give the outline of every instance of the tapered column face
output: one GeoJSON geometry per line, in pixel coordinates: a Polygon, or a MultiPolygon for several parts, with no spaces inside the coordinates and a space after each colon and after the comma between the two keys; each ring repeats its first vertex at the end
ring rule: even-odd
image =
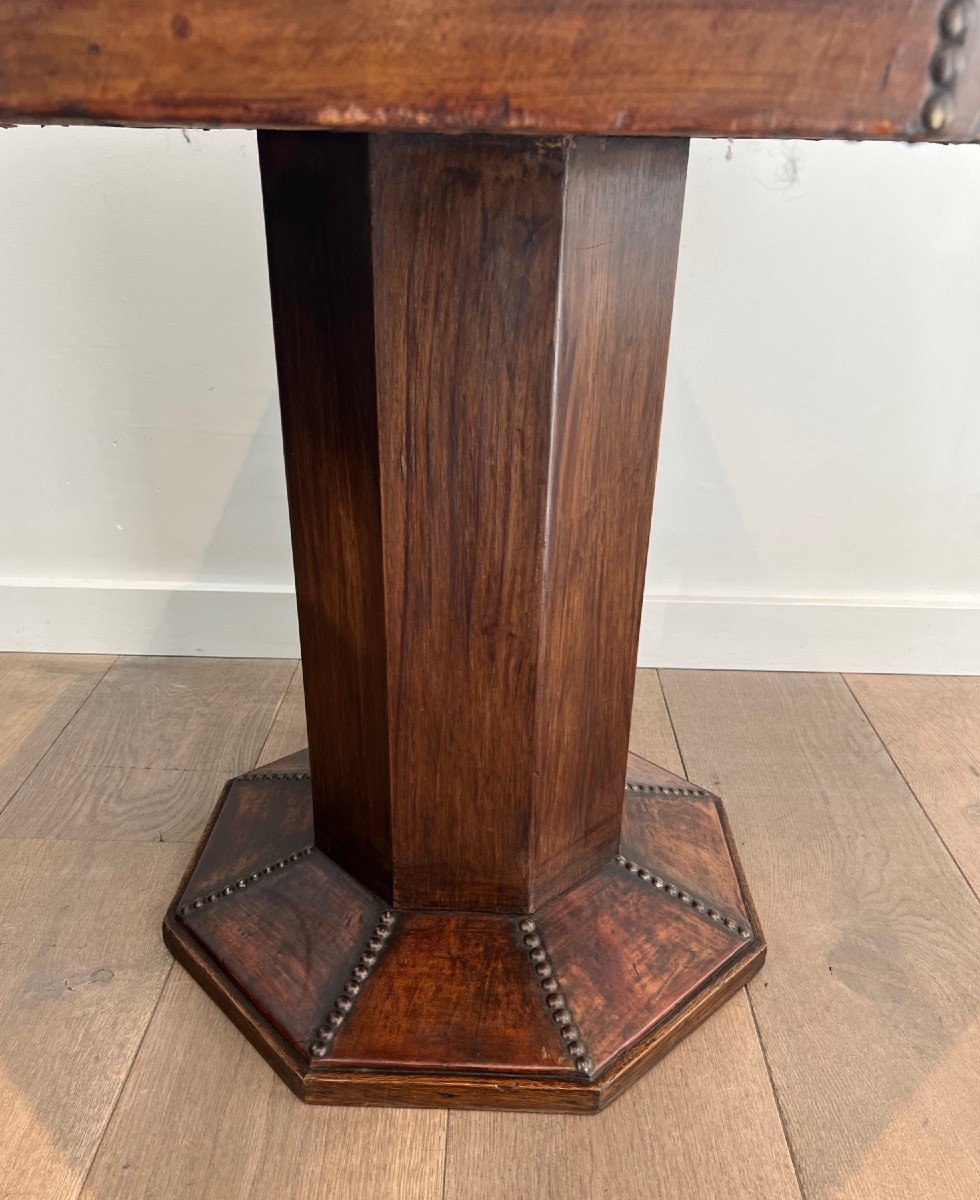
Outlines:
{"type": "Polygon", "coordinates": [[[316,842],[330,857],[399,907],[531,912],[608,861],[619,848],[630,705],[687,155],[682,141],[272,133],[259,134],[309,730],[316,842]]]}

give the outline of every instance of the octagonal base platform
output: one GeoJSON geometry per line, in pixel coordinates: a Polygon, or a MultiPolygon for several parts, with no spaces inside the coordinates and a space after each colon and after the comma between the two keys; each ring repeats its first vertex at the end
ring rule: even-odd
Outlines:
{"type": "Polygon", "coordinates": [[[229,782],[164,923],[164,937],[173,953],[303,1100],[324,1103],[594,1112],[605,1105],[760,968],[766,949],[718,798],[632,755],[629,760],[622,855],[532,915],[393,910],[314,847],[308,760],[304,752],[229,782]]]}

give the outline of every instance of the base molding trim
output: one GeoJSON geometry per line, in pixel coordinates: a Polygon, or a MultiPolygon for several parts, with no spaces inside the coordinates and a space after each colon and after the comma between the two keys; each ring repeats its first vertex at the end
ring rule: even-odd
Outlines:
{"type": "MultiPolygon", "coordinates": [[[[980,602],[957,604],[773,598],[669,597],[648,594],[644,599],[638,662],[639,667],[945,674],[980,674],[980,602]]],[[[299,656],[295,593],[290,585],[54,580],[0,581],[0,651],[291,658],[299,656]]]]}
{"type": "Polygon", "coordinates": [[[638,665],[644,667],[702,669],[820,671],[923,674],[980,674],[980,604],[901,603],[885,600],[665,597],[647,595],[643,602],[638,665]]]}

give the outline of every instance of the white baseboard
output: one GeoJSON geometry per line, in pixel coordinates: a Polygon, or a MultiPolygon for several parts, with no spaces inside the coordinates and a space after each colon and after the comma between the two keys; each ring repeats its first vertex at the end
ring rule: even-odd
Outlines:
{"type": "Polygon", "coordinates": [[[888,601],[818,600],[659,597],[650,595],[644,598],[638,662],[641,667],[657,667],[928,674],[980,674],[980,605],[913,604],[888,601]]]}
{"type": "MultiPolygon", "coordinates": [[[[644,599],[639,651],[639,666],[658,667],[951,674],[980,674],[980,606],[815,600],[648,597],[644,599]]],[[[0,650],[20,651],[257,657],[296,657],[299,652],[294,595],[290,586],[69,581],[0,581],[0,650]]]]}
{"type": "Polygon", "coordinates": [[[0,581],[0,650],[186,656],[297,658],[300,652],[293,587],[268,585],[188,584],[158,581],[132,583],[115,581],[0,581]]]}

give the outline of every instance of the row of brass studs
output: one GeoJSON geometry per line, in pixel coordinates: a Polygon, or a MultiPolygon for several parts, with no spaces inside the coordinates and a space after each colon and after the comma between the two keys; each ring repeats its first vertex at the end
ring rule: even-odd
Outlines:
{"type": "Polygon", "coordinates": [[[311,777],[309,772],[296,771],[292,772],[267,772],[258,770],[236,777],[235,782],[262,780],[309,780],[311,777]]]}
{"type": "Polygon", "coordinates": [[[665,785],[653,785],[627,782],[625,788],[627,792],[634,793],[669,796],[683,796],[705,798],[713,798],[711,793],[695,787],[673,787],[665,785]]]}
{"type": "Polygon", "coordinates": [[[396,919],[393,911],[386,911],[381,914],[380,922],[368,940],[357,964],[352,970],[350,978],[344,985],[342,993],[335,1001],[322,1026],[318,1028],[308,1048],[312,1057],[321,1059],[326,1056],[338,1030],[353,1007],[354,1001],[375,965],[393,928],[396,919]]]}
{"type": "MultiPolygon", "coordinates": [[[[712,794],[696,787],[673,787],[665,785],[653,785],[631,782],[627,782],[624,787],[628,792],[670,796],[684,796],[710,798],[712,794]]],[[[269,772],[255,771],[237,777],[236,782],[263,780],[310,780],[310,772],[269,772]]]]}
{"type": "Polygon", "coordinates": [[[194,900],[178,908],[178,915],[183,916],[189,915],[193,910],[200,910],[207,904],[232,895],[244,890],[250,885],[296,862],[313,851],[314,846],[310,844],[284,857],[243,876],[235,882],[208,894],[200,896],[194,900]]]}
{"type": "Polygon", "coordinates": [[[955,117],[955,91],[965,64],[964,45],[973,21],[974,13],[973,0],[949,0],[940,13],[939,22],[940,38],[930,64],[930,74],[933,88],[922,109],[922,121],[926,129],[934,133],[941,132],[955,117]]]}
{"type": "Polygon", "coordinates": [[[534,920],[528,916],[518,920],[518,927],[523,936],[523,943],[541,986],[552,1019],[558,1027],[560,1035],[565,1043],[566,1049],[576,1069],[588,1077],[596,1070],[594,1062],[588,1053],[565,997],[561,992],[551,964],[534,920]]]}
{"type": "Polygon", "coordinates": [[[628,871],[678,902],[703,915],[746,940],[751,939],[753,935],[750,928],[679,886],[622,855],[617,855],[615,861],[628,871]]]}

